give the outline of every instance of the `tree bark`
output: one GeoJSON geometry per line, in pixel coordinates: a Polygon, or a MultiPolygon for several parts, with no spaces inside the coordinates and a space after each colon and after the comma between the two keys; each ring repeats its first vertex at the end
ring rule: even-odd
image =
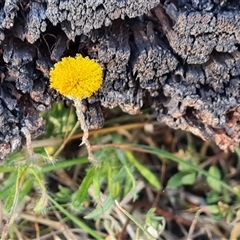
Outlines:
{"type": "Polygon", "coordinates": [[[225,151],[239,145],[240,137],[240,78],[240,2],[231,0],[166,0],[162,1],[152,0],[139,1],[133,0],[78,0],[37,0],[33,1],[9,0],[1,0],[0,5],[0,75],[1,79],[0,92],[0,159],[4,159],[10,153],[21,148],[25,140],[21,130],[26,127],[34,138],[44,132],[43,122],[38,113],[50,109],[52,103],[63,98],[49,88],[49,69],[64,56],[75,56],[77,52],[95,59],[104,67],[104,83],[99,92],[84,101],[86,122],[90,129],[103,127],[104,119],[101,107],[113,108],[119,105],[124,112],[131,114],[139,114],[143,104],[152,108],[158,120],[173,128],[189,131],[207,140],[213,140],[225,151]]]}

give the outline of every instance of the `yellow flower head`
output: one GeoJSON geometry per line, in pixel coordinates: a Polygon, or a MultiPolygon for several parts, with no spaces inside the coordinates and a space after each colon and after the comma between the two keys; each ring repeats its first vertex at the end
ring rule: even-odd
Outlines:
{"type": "Polygon", "coordinates": [[[82,100],[81,99],[89,97],[95,92],[98,91],[102,84],[103,78],[103,71],[99,63],[96,62],[88,57],[82,57],[81,55],[77,55],[75,58],[69,57],[62,58],[62,60],[54,65],[50,72],[50,87],[56,90],[64,96],[82,100]]]}

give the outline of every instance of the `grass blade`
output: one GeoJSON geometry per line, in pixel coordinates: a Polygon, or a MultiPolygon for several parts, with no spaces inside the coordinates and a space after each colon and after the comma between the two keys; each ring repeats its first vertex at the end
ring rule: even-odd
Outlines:
{"type": "Polygon", "coordinates": [[[84,230],[95,239],[98,240],[103,240],[105,239],[101,237],[94,231],[83,222],[70,213],[54,200],[52,197],[48,196],[50,201],[57,209],[71,220],[80,228],[84,230]]]}

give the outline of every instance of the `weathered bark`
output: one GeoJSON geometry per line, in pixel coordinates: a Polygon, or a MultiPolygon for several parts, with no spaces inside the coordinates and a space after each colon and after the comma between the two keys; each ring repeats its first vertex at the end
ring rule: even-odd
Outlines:
{"type": "Polygon", "coordinates": [[[118,106],[124,111],[130,114],[138,114],[143,105],[151,106],[158,120],[165,122],[171,127],[190,131],[207,140],[214,140],[223,150],[232,149],[240,142],[240,50],[240,2],[231,0],[169,0],[161,1],[109,0],[90,0],[82,1],[64,0],[38,0],[34,1],[2,0],[0,4],[0,75],[1,79],[0,92],[0,159],[4,159],[9,153],[20,148],[24,143],[24,137],[21,133],[22,127],[27,127],[33,138],[44,132],[42,119],[38,117],[39,112],[49,110],[52,102],[59,100],[61,96],[49,89],[48,82],[49,69],[64,56],[75,56],[78,52],[89,56],[100,62],[104,69],[104,83],[98,93],[84,101],[86,121],[89,128],[100,128],[104,122],[102,107],[112,108],[118,106]]]}

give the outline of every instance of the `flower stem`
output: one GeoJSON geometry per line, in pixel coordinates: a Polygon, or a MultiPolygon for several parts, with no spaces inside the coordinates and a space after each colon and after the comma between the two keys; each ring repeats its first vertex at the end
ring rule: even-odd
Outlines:
{"type": "Polygon", "coordinates": [[[81,142],[80,146],[84,144],[85,144],[88,153],[88,157],[89,161],[93,163],[95,160],[92,152],[90,143],[88,139],[89,133],[88,128],[86,124],[84,115],[82,109],[82,101],[78,99],[73,99],[76,109],[76,113],[78,120],[80,123],[81,128],[83,131],[82,144],[81,142]]]}

